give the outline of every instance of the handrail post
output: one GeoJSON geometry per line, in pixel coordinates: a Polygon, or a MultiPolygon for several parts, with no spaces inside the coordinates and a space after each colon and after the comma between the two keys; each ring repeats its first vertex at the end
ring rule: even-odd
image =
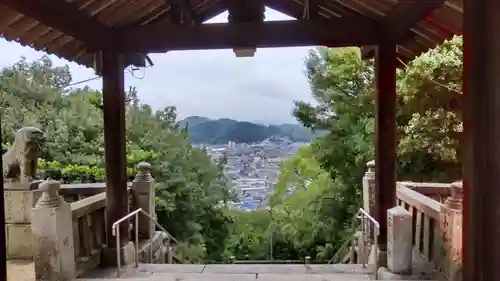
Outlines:
{"type": "MultiPolygon", "coordinates": [[[[374,261],[374,272],[375,280],[378,280],[378,267],[379,263],[378,261],[379,257],[378,252],[378,248],[379,247],[375,246],[374,261]]],[[[375,227],[375,230],[374,241],[378,241],[378,236],[379,238],[380,232],[379,227],[375,227]]]]}
{"type": "Polygon", "coordinates": [[[118,228],[112,228],[116,230],[116,241],[117,245],[116,251],[117,269],[117,278],[121,277],[120,276],[121,266],[121,261],[120,248],[117,246],[120,245],[119,240],[120,242],[120,230],[119,226],[118,228]]]}
{"type": "Polygon", "coordinates": [[[135,227],[134,225],[135,232],[135,243],[136,247],[135,256],[135,267],[138,268],[139,264],[139,212],[135,214],[135,227]]]}
{"type": "MultiPolygon", "coordinates": [[[[363,190],[363,208],[366,212],[372,216],[375,214],[376,206],[377,203],[375,199],[375,185],[376,180],[375,167],[375,159],[366,163],[367,170],[362,180],[363,190]]],[[[375,230],[373,228],[371,224],[367,231],[367,235],[370,239],[374,240],[374,234],[375,230]]]]}
{"type": "Polygon", "coordinates": [[[361,232],[359,244],[359,248],[361,259],[363,269],[364,268],[366,268],[365,251],[365,240],[366,224],[366,220],[364,216],[362,216],[361,219],[361,232]]]}
{"type": "Polygon", "coordinates": [[[170,245],[168,248],[168,252],[167,256],[168,262],[166,263],[170,264],[173,264],[173,258],[172,251],[173,249],[170,245]]]}

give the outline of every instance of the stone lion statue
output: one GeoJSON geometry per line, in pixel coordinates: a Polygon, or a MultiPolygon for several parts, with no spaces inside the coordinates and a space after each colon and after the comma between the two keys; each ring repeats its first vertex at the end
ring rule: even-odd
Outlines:
{"type": "Polygon", "coordinates": [[[2,155],[3,165],[3,175],[5,180],[18,181],[22,183],[27,183],[32,182],[35,177],[38,159],[41,155],[42,149],[42,144],[45,139],[44,134],[40,129],[33,127],[23,127],[16,132],[13,145],[2,155]]]}

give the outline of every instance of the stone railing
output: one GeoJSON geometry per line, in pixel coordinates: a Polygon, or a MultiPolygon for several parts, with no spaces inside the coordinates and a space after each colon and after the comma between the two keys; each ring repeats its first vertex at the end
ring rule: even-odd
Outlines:
{"type": "Polygon", "coordinates": [[[398,183],[397,190],[397,204],[407,210],[412,216],[412,243],[414,251],[422,256],[426,260],[431,261],[439,252],[439,245],[434,241],[439,238],[439,224],[441,207],[441,203],[416,191],[411,189],[400,183],[398,183]]]}
{"type": "MultiPolygon", "coordinates": [[[[31,227],[32,218],[31,217],[31,210],[41,196],[41,192],[38,188],[42,181],[37,181],[22,185],[16,182],[6,182],[5,183],[4,197],[6,205],[5,210],[6,227],[7,249],[7,259],[33,259],[33,253],[31,227]]],[[[66,202],[70,203],[75,202],[94,195],[101,193],[105,191],[105,183],[88,183],[84,184],[62,184],[59,192],[66,202]]],[[[132,185],[131,181],[128,185],[130,189],[132,185]]]]}
{"type": "MultiPolygon", "coordinates": [[[[398,183],[397,194],[398,205],[402,206],[412,214],[412,245],[417,258],[421,258],[425,261],[429,262],[433,265],[439,280],[461,280],[462,213],[462,185],[460,181],[452,184],[447,184],[449,196],[441,203],[420,193],[415,190],[414,186],[409,188],[402,183],[398,183]]],[[[439,184],[425,184],[428,186],[439,186],[439,184]]]]}
{"type": "MultiPolygon", "coordinates": [[[[84,184],[65,188],[57,181],[50,180],[42,182],[38,191],[42,194],[31,212],[33,240],[33,254],[35,262],[35,273],[38,279],[43,280],[67,280],[59,276],[81,276],[102,264],[116,264],[116,249],[105,248],[108,243],[106,233],[110,223],[106,219],[106,193],[102,192],[92,195],[95,191],[102,191],[103,184],[92,184],[91,188],[84,184]],[[79,196],[77,201],[70,203],[66,202],[65,197],[74,195],[79,196]],[[84,195],[78,195],[77,189],[83,190],[84,195]]],[[[172,249],[172,244],[177,242],[167,231],[155,231],[155,224],[145,215],[141,215],[138,222],[139,245],[133,245],[134,251],[138,251],[140,262],[153,263],[176,263],[176,259],[172,249]]],[[[142,162],[138,167],[138,172],[129,189],[129,210],[134,210],[140,208],[148,214],[155,215],[155,197],[154,186],[155,182],[150,172],[150,165],[142,162]]],[[[133,255],[129,255],[129,259],[123,257],[122,264],[133,263],[133,255]]],[[[135,239],[135,229],[131,224],[130,233],[123,234],[135,239]]]]}
{"type": "MultiPolygon", "coordinates": [[[[462,209],[462,182],[457,182],[449,184],[433,183],[398,182],[396,190],[397,207],[388,210],[388,268],[391,273],[406,274],[420,270],[429,273],[429,268],[435,273],[430,277],[441,280],[461,281],[462,209]],[[406,230],[411,226],[410,231],[406,230]]],[[[368,165],[368,169],[363,180],[363,188],[364,208],[374,215],[374,197],[375,181],[374,162],[370,161],[368,165]]]]}
{"type": "Polygon", "coordinates": [[[102,249],[106,242],[106,221],[105,217],[106,199],[106,193],[102,192],[70,204],[72,217],[72,229],[74,245],[74,254],[77,266],[77,276],[81,275],[87,271],[96,267],[101,263],[102,249]]]}
{"type": "Polygon", "coordinates": [[[451,196],[451,183],[428,183],[406,182],[398,182],[402,185],[428,197],[439,202],[444,203],[447,198],[451,196]]]}
{"type": "MultiPolygon", "coordinates": [[[[70,203],[78,201],[88,197],[96,195],[100,193],[105,192],[106,187],[106,183],[101,182],[99,183],[91,183],[69,184],[61,184],[60,195],[64,198],[66,202],[70,203]]],[[[128,182],[127,185],[129,189],[132,185],[132,182],[128,182]]]]}

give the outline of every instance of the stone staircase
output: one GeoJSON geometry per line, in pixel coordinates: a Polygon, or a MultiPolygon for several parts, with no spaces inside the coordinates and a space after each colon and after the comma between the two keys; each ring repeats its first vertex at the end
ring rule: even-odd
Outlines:
{"type": "Polygon", "coordinates": [[[362,265],[352,264],[313,264],[304,265],[296,264],[140,264],[138,268],[132,267],[123,270],[120,278],[116,278],[116,270],[109,269],[95,270],[92,274],[77,280],[80,281],[116,281],[122,279],[127,279],[127,281],[193,281],[197,280],[204,281],[248,281],[252,280],[273,281],[298,281],[306,280],[329,281],[356,281],[371,280],[373,269],[369,266],[363,269],[362,265]]]}

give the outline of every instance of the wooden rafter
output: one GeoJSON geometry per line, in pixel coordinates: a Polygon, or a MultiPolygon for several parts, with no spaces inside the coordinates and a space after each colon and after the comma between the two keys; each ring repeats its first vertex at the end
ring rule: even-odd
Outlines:
{"type": "Polygon", "coordinates": [[[171,18],[173,23],[180,24],[186,24],[201,23],[197,20],[197,16],[192,7],[189,0],[166,0],[167,4],[170,6],[170,10],[169,14],[171,18]]]}
{"type": "Polygon", "coordinates": [[[201,10],[197,11],[198,17],[201,23],[212,18],[222,13],[228,9],[227,2],[224,0],[220,0],[218,1],[213,2],[215,3],[211,3],[205,7],[206,6],[201,6],[201,10]]]}
{"type": "MultiPolygon", "coordinates": [[[[445,0],[421,0],[417,1],[413,0],[399,0],[399,2],[390,14],[386,16],[385,20],[381,24],[383,30],[386,35],[392,37],[398,42],[404,41],[414,37],[415,35],[410,29],[427,15],[445,3],[445,0]]],[[[375,46],[366,46],[362,48],[362,57],[369,57],[373,56],[375,50],[375,46]]]]}
{"type": "Polygon", "coordinates": [[[412,0],[400,0],[391,13],[388,15],[383,23],[383,26],[392,38],[399,39],[402,37],[418,22],[435,9],[444,4],[445,0],[422,0],[418,1],[412,0]]]}
{"type": "Polygon", "coordinates": [[[278,11],[286,15],[297,19],[301,19],[303,12],[303,6],[298,3],[294,1],[271,0],[270,0],[265,0],[265,6],[278,11]]]}
{"type": "Polygon", "coordinates": [[[162,23],[157,25],[129,28],[121,30],[121,52],[163,52],[173,50],[214,49],[221,49],[239,47],[271,47],[325,45],[332,47],[355,46],[377,44],[379,37],[379,28],[366,18],[352,17],[345,17],[329,20],[275,21],[259,23],[219,24],[211,24],[189,27],[162,23]]]}
{"type": "Polygon", "coordinates": [[[62,0],[0,0],[0,4],[17,11],[30,18],[34,19],[47,26],[62,32],[86,44],[88,48],[94,49],[107,48],[102,44],[108,44],[115,40],[109,40],[115,37],[110,28],[80,11],[77,7],[72,4],[62,0]]]}

